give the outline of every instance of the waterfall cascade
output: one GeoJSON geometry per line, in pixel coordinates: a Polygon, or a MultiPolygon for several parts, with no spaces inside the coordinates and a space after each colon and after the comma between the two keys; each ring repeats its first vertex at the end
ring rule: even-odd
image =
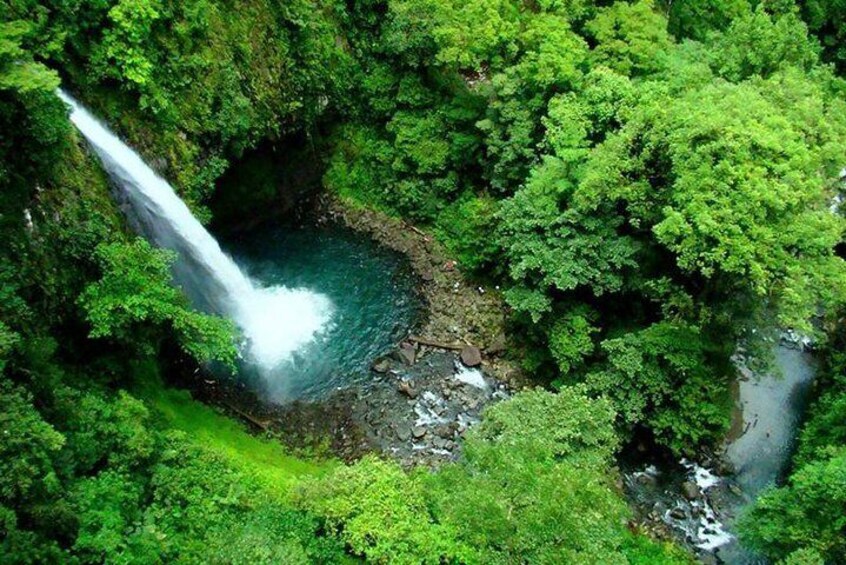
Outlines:
{"type": "Polygon", "coordinates": [[[192,214],[170,185],[153,171],[140,157],[69,95],[59,90],[58,96],[71,107],[70,119],[88,141],[102,161],[104,167],[121,191],[127,214],[137,229],[158,246],[175,250],[179,257],[174,268],[174,277],[198,307],[232,318],[243,332],[246,342],[242,350],[247,361],[256,365],[260,372],[269,376],[297,350],[312,340],[329,324],[333,306],[327,297],[304,289],[279,286],[264,288],[257,285],[223,252],[215,239],[192,214]]]}

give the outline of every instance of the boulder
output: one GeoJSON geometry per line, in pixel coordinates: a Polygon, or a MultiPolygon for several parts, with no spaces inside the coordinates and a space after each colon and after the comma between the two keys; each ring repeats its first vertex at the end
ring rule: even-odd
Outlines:
{"type": "Polygon", "coordinates": [[[475,367],[481,364],[482,359],[481,356],[481,352],[478,347],[468,345],[461,350],[460,357],[463,364],[469,367],[475,367]]]}
{"type": "Polygon", "coordinates": [[[675,507],[670,512],[670,517],[679,520],[683,520],[687,518],[685,511],[679,507],[675,507]]]}
{"type": "Polygon", "coordinates": [[[716,469],[717,474],[721,476],[727,476],[734,475],[736,472],[734,465],[728,460],[724,457],[722,457],[717,460],[716,469]]]}
{"type": "Polygon", "coordinates": [[[397,385],[397,390],[411,399],[415,399],[418,395],[418,391],[407,381],[402,381],[397,385]]]}
{"type": "Polygon", "coordinates": [[[426,435],[427,431],[425,427],[421,426],[415,426],[412,430],[412,436],[416,439],[420,439],[424,437],[426,435]]]}
{"type": "Polygon", "coordinates": [[[717,565],[722,562],[713,554],[707,551],[701,551],[698,555],[699,562],[703,565],[717,565]]]}
{"type": "Polygon", "coordinates": [[[699,499],[701,495],[701,491],[698,485],[691,481],[684,481],[681,486],[682,493],[686,499],[691,500],[695,500],[699,499]]]}
{"type": "Polygon", "coordinates": [[[452,428],[448,425],[441,425],[436,428],[435,432],[438,437],[445,439],[451,439],[453,436],[453,432],[452,428]]]}
{"type": "Polygon", "coordinates": [[[657,478],[651,474],[645,473],[638,473],[635,480],[638,484],[646,486],[653,487],[657,484],[657,478]]]}
{"type": "Polygon", "coordinates": [[[409,428],[402,426],[397,431],[397,436],[399,440],[405,442],[410,440],[411,436],[411,431],[409,428]]]}
{"type": "Polygon", "coordinates": [[[404,342],[400,346],[396,353],[399,360],[403,362],[408,365],[413,365],[415,361],[416,357],[416,349],[414,345],[410,343],[404,342]]]}
{"type": "Polygon", "coordinates": [[[390,362],[386,359],[382,358],[374,362],[371,368],[374,372],[382,374],[387,373],[390,367],[390,362]]]}

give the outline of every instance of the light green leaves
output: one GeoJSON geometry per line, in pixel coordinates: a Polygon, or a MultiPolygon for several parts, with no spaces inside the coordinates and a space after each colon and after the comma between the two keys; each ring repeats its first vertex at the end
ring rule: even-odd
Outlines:
{"type": "Polygon", "coordinates": [[[599,9],[597,15],[587,25],[587,29],[593,37],[597,44],[593,51],[593,55],[596,62],[607,66],[627,76],[645,75],[662,69],[671,46],[671,40],[667,31],[667,23],[665,18],[657,12],[652,0],[640,0],[633,3],[619,1],[608,7],[599,9]]]}
{"type": "MultiPolygon", "coordinates": [[[[79,300],[92,327],[91,337],[110,337],[128,344],[138,341],[138,333],[144,325],[159,329],[169,326],[174,330],[184,350],[200,362],[218,360],[232,367],[235,358],[234,329],[232,323],[224,319],[199,313],[190,308],[184,295],[170,283],[169,267],[173,259],[172,253],[154,249],[145,241],[140,238],[131,243],[102,244],[98,249],[98,258],[103,272],[102,279],[87,286],[79,300]]],[[[150,347],[155,344],[141,342],[140,347],[150,347]]]]}
{"type": "Polygon", "coordinates": [[[25,94],[35,91],[51,91],[58,87],[60,81],[56,72],[39,63],[32,60],[32,55],[21,48],[21,41],[31,30],[31,25],[23,21],[13,21],[9,22],[0,22],[0,90],[12,90],[25,94]]]}

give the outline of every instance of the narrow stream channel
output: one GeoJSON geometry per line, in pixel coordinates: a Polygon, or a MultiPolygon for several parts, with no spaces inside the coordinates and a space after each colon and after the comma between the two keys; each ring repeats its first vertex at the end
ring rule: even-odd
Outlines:
{"type": "Polygon", "coordinates": [[[781,480],[789,462],[815,373],[814,357],[799,343],[784,341],[774,348],[775,371],[759,377],[739,364],[739,381],[735,419],[738,424],[728,439],[722,461],[713,469],[685,460],[670,465],[648,464],[625,473],[625,484],[628,495],[640,514],[649,521],[665,524],[674,535],[696,550],[702,561],[741,565],[762,564],[767,562],[742,547],[734,532],[734,523],[743,510],[765,489],[781,480]]]}

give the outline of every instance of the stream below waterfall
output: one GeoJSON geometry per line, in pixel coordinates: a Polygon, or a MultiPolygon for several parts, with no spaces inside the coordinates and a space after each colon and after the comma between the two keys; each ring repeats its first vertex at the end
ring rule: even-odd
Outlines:
{"type": "Polygon", "coordinates": [[[625,490],[642,520],[662,525],[676,537],[696,550],[702,561],[742,565],[762,564],[767,562],[744,548],[735,535],[734,522],[743,510],[766,488],[781,480],[788,466],[815,373],[814,357],[800,342],[784,340],[774,348],[775,371],[764,375],[755,375],[736,359],[739,375],[734,419],[736,423],[727,440],[724,452],[718,460],[697,463],[683,459],[676,463],[649,461],[628,467],[624,473],[625,490]]]}

